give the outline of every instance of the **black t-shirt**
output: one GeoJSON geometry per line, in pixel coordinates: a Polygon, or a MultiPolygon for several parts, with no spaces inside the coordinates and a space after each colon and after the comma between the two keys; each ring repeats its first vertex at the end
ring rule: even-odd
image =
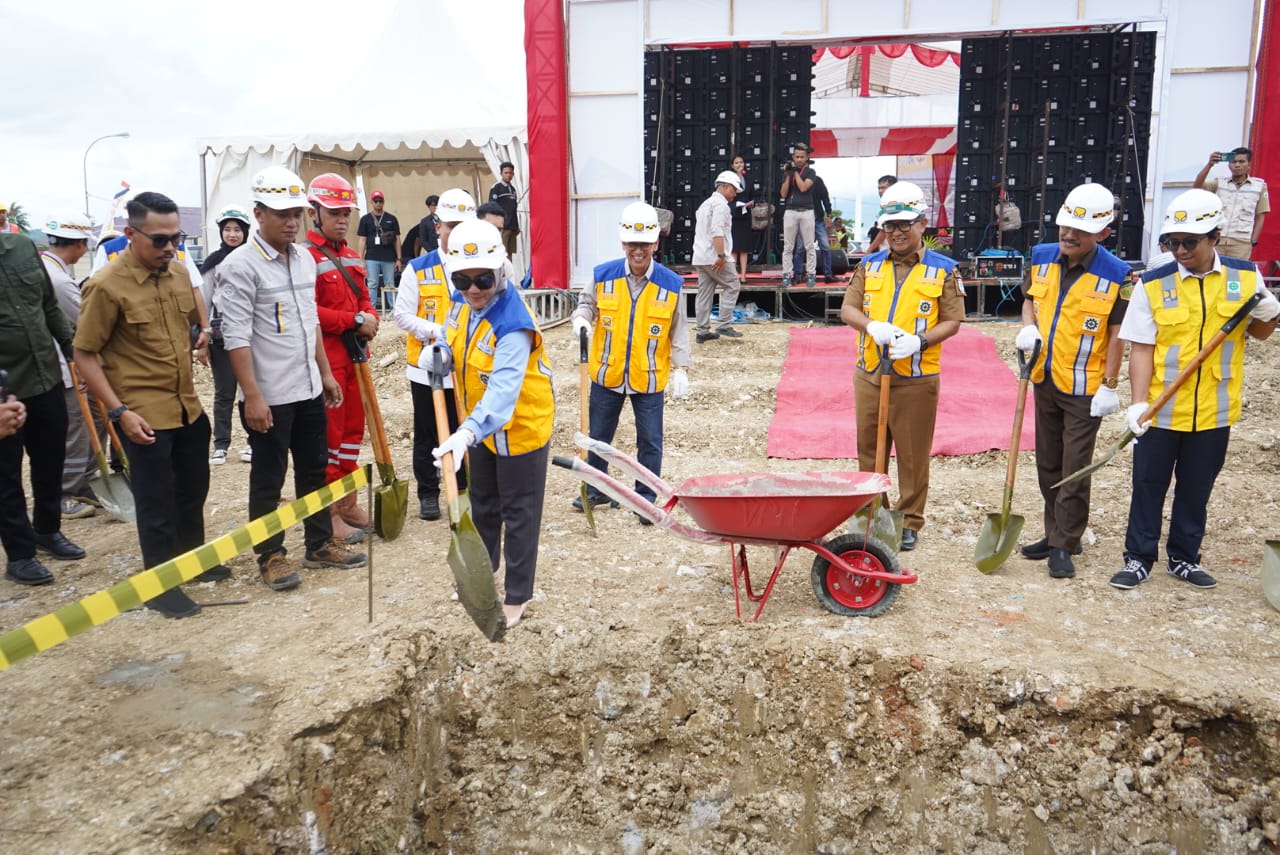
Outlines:
{"type": "Polygon", "coordinates": [[[503,228],[507,230],[518,230],[517,207],[517,197],[513,185],[501,182],[492,186],[489,196],[489,201],[498,203],[503,209],[505,222],[503,228]]]}
{"type": "Polygon", "coordinates": [[[435,215],[429,215],[421,220],[418,226],[418,241],[420,250],[424,252],[429,252],[438,248],[439,242],[439,237],[436,230],[436,223],[438,220],[435,215]]]}
{"type": "Polygon", "coordinates": [[[395,215],[384,212],[380,218],[371,213],[367,213],[360,219],[357,235],[366,239],[365,250],[366,259],[393,262],[397,260],[398,235],[400,234],[400,227],[395,215]]]}
{"type": "Polygon", "coordinates": [[[814,191],[817,185],[811,185],[809,190],[803,192],[798,190],[795,183],[797,178],[802,178],[812,181],[816,178],[816,174],[812,168],[807,167],[800,173],[792,173],[791,184],[785,203],[787,210],[812,210],[814,206],[814,191]]]}

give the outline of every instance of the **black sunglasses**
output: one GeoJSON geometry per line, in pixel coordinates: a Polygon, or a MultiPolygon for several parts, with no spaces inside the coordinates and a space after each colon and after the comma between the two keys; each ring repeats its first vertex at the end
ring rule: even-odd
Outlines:
{"type": "Polygon", "coordinates": [[[176,249],[180,247],[184,242],[186,235],[181,232],[171,235],[154,235],[146,233],[134,227],[133,231],[137,234],[149,239],[156,250],[164,250],[171,242],[176,249]]]}
{"type": "Polygon", "coordinates": [[[1204,235],[1180,239],[1168,237],[1161,237],[1158,244],[1167,251],[1173,252],[1180,248],[1188,252],[1194,252],[1201,242],[1208,238],[1204,235]]]}
{"type": "Polygon", "coordinates": [[[461,272],[453,272],[450,277],[455,288],[460,292],[464,292],[473,286],[483,291],[491,289],[496,285],[496,274],[492,272],[484,273],[472,278],[461,272]]]}

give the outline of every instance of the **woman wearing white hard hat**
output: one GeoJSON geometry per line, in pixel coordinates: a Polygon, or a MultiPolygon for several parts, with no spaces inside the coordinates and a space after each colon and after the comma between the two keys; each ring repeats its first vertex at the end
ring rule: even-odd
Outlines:
{"type": "Polygon", "coordinates": [[[508,629],[519,623],[532,597],[554,414],[552,376],[540,330],[515,287],[500,274],[508,258],[497,227],[472,218],[459,223],[450,233],[444,257],[445,269],[456,292],[444,331],[452,352],[454,381],[460,387],[463,409],[461,426],[432,452],[437,461],[452,451],[455,470],[461,466],[464,452],[470,451],[470,496],[473,519],[487,549],[495,573],[503,556],[506,564],[504,610],[508,629]]]}
{"type": "Polygon", "coordinates": [[[1118,589],[1132,589],[1148,578],[1159,555],[1163,508],[1170,481],[1174,479],[1173,500],[1165,555],[1168,574],[1197,588],[1214,588],[1217,582],[1200,564],[1209,496],[1226,457],[1231,427],[1241,416],[1246,335],[1261,341],[1272,334],[1280,317],[1280,303],[1267,289],[1252,262],[1218,255],[1216,248],[1224,222],[1221,199],[1209,191],[1194,188],[1175,197],[1168,207],[1161,230],[1161,247],[1173,253],[1174,261],[1147,271],[1134,292],[1119,335],[1131,344],[1129,368],[1132,402],[1127,414],[1130,431],[1141,438],[1134,446],[1131,499],[1122,568],[1109,582],[1118,589]],[[1182,370],[1189,366],[1203,345],[1256,293],[1263,297],[1251,310],[1249,324],[1239,324],[1147,423],[1141,419],[1147,409],[1182,370]]]}
{"type": "Polygon", "coordinates": [[[1054,487],[1063,477],[1091,463],[1101,418],[1120,409],[1116,391],[1124,350],[1118,334],[1130,293],[1130,267],[1101,245],[1110,235],[1116,200],[1110,190],[1096,183],[1087,183],[1070,190],[1057,214],[1058,241],[1032,247],[1031,267],[1023,286],[1022,327],[1015,345],[1030,354],[1038,342],[1042,347],[1031,369],[1035,410],[1037,475],[1044,504],[1044,538],[1021,547],[1022,556],[1035,560],[1048,559],[1048,576],[1068,579],[1076,575],[1072,555],[1081,553],[1081,539],[1088,522],[1090,499],[1090,478],[1084,478],[1054,487]]]}

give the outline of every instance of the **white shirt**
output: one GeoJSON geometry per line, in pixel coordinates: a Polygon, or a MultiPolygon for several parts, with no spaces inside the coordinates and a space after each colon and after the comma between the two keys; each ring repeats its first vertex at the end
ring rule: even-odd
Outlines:
{"type": "MultiPolygon", "coordinates": [[[[432,339],[437,336],[443,344],[443,331],[441,326],[418,316],[420,297],[416,270],[410,265],[406,265],[399,282],[393,309],[393,318],[399,327],[423,343],[419,356],[419,365],[413,365],[406,362],[406,376],[412,382],[428,386],[432,384],[433,351],[432,339]]],[[[452,371],[446,371],[442,384],[444,388],[453,388],[452,371]]],[[[455,293],[451,282],[448,286],[449,294],[455,293]]]]}
{"type": "Polygon", "coordinates": [[[723,251],[726,256],[732,256],[732,216],[728,202],[722,193],[715,191],[697,209],[695,220],[695,234],[693,242],[692,265],[714,265],[718,259],[712,238],[719,236],[723,238],[723,251]]]}
{"type": "MultiPolygon", "coordinates": [[[[1133,290],[1128,307],[1120,328],[1119,337],[1130,342],[1154,345],[1157,339],[1157,326],[1154,320],[1152,308],[1145,287],[1141,284],[1133,290]]],[[[1193,277],[1201,279],[1211,273],[1223,271],[1219,256],[1215,253],[1214,263],[1209,272],[1202,275],[1193,274],[1179,262],[1178,267],[1178,275],[1180,279],[1193,277]]],[[[1260,292],[1266,287],[1260,276],[1256,290],[1260,292]]]]}

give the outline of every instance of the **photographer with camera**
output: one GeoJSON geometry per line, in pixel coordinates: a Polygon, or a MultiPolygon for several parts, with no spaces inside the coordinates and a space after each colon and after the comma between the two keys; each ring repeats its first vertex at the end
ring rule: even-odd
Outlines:
{"type": "Polygon", "coordinates": [[[1208,160],[1196,177],[1194,187],[1214,193],[1222,200],[1225,223],[1217,248],[1220,255],[1248,260],[1261,235],[1266,214],[1269,210],[1268,190],[1264,180],[1250,176],[1252,153],[1248,147],[1238,147],[1229,152],[1211,152],[1208,160]],[[1231,178],[1223,184],[1218,178],[1209,179],[1208,174],[1217,163],[1228,163],[1231,178]]]}
{"type": "Polygon", "coordinates": [[[810,147],[805,143],[795,143],[790,161],[783,164],[783,179],[780,189],[780,197],[785,207],[783,223],[783,266],[782,287],[791,287],[794,279],[793,272],[794,266],[793,257],[797,235],[805,247],[805,270],[808,288],[816,285],[816,267],[814,201],[814,182],[817,175],[809,165],[810,147]]]}

